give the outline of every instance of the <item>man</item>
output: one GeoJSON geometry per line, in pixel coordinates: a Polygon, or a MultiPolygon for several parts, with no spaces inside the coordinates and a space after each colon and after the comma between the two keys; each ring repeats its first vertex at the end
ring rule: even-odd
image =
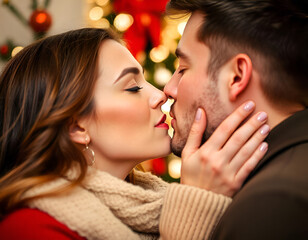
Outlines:
{"type": "Polygon", "coordinates": [[[184,147],[198,107],[205,109],[207,125],[203,140],[206,141],[221,122],[238,106],[244,101],[251,99],[256,103],[256,111],[264,111],[268,113],[268,123],[272,130],[267,140],[269,149],[266,155],[250,175],[242,188],[235,196],[232,203],[223,216],[212,235],[212,239],[308,239],[308,108],[308,7],[305,1],[275,0],[170,0],[167,10],[174,12],[192,13],[178,46],[176,53],[179,59],[179,66],[169,83],[165,87],[164,91],[174,102],[171,112],[174,134],[171,145],[173,152],[180,156],[184,147]]]}

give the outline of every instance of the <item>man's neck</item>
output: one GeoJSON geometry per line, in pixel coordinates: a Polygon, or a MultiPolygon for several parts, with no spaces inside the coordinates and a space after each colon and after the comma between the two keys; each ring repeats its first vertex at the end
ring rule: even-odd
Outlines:
{"type": "Polygon", "coordinates": [[[302,105],[298,104],[288,105],[287,104],[283,107],[279,107],[273,104],[271,104],[267,102],[268,103],[262,104],[263,103],[258,104],[257,102],[256,111],[265,111],[268,115],[268,120],[267,124],[270,126],[271,130],[283,121],[291,116],[297,112],[305,109],[306,108],[302,105]]]}

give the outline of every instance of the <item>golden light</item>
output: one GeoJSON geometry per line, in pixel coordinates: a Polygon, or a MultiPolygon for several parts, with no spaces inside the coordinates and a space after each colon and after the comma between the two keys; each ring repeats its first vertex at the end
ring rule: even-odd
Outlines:
{"type": "Polygon", "coordinates": [[[176,70],[179,66],[179,60],[177,57],[174,62],[174,67],[176,70]]]}
{"type": "Polygon", "coordinates": [[[149,77],[149,72],[146,70],[145,69],[143,74],[146,81],[149,77]]]}
{"type": "Polygon", "coordinates": [[[106,6],[102,6],[104,11],[104,16],[108,16],[110,14],[114,12],[114,10],[112,4],[107,4],[106,6]]]}
{"type": "Polygon", "coordinates": [[[103,17],[104,13],[103,9],[100,7],[94,7],[90,10],[89,14],[89,18],[93,21],[96,21],[103,17]]]}
{"type": "Polygon", "coordinates": [[[166,122],[169,126],[168,134],[170,137],[174,137],[173,136],[174,131],[171,125],[171,122],[172,118],[171,118],[169,113],[172,105],[174,101],[173,99],[168,99],[161,107],[162,112],[166,114],[167,117],[166,122]]]}
{"type": "Polygon", "coordinates": [[[166,38],[174,39],[178,39],[176,38],[180,37],[180,35],[178,31],[176,26],[167,25],[163,30],[162,33],[162,35],[168,37],[166,38]]]}
{"type": "Polygon", "coordinates": [[[157,47],[156,47],[151,50],[149,55],[150,55],[151,60],[156,63],[162,62],[163,61],[167,58],[169,54],[169,50],[165,46],[161,45],[157,47]]]}
{"type": "Polygon", "coordinates": [[[169,99],[162,105],[161,110],[166,114],[170,112],[170,110],[171,106],[174,101],[173,99],[169,99]]]}
{"type": "Polygon", "coordinates": [[[180,35],[182,36],[183,33],[186,25],[188,23],[186,22],[182,22],[180,23],[179,23],[177,28],[180,35]]]}
{"type": "Polygon", "coordinates": [[[143,51],[141,51],[137,53],[136,58],[138,62],[142,65],[143,65],[146,59],[146,53],[143,51]]]}
{"type": "Polygon", "coordinates": [[[97,0],[95,1],[97,5],[102,6],[102,7],[107,5],[109,2],[109,0],[97,0]]]}
{"type": "Polygon", "coordinates": [[[175,179],[176,179],[180,178],[181,174],[181,160],[176,158],[174,159],[173,159],[169,162],[168,167],[168,172],[171,177],[175,179]]]}
{"type": "Polygon", "coordinates": [[[161,67],[156,70],[155,69],[154,77],[154,81],[161,86],[167,85],[166,84],[170,79],[172,76],[172,75],[171,71],[163,67],[161,67]]]}
{"type": "Polygon", "coordinates": [[[12,50],[11,56],[13,57],[24,48],[20,46],[18,46],[16,47],[12,50]]]}
{"type": "Polygon", "coordinates": [[[99,19],[99,20],[95,22],[95,27],[100,28],[106,29],[110,27],[110,23],[106,18],[103,18],[99,19]]]}
{"type": "Polygon", "coordinates": [[[127,30],[133,23],[134,19],[133,18],[130,14],[126,14],[122,13],[118,15],[117,15],[114,20],[114,25],[117,29],[118,30],[122,32],[127,30]]]}

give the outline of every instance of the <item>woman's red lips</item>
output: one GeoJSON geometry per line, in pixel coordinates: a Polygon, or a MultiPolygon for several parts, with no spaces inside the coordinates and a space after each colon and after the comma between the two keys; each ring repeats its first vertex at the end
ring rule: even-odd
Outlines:
{"type": "Polygon", "coordinates": [[[166,122],[165,124],[166,119],[166,115],[164,114],[160,121],[155,125],[155,127],[167,129],[169,129],[169,126],[166,122]]]}

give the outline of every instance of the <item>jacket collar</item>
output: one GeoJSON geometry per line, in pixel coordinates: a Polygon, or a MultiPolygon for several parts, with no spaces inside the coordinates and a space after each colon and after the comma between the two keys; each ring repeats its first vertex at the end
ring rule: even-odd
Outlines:
{"type": "Polygon", "coordinates": [[[245,184],[259,171],[269,162],[270,162],[273,157],[283,151],[296,145],[304,142],[308,142],[308,107],[307,109],[297,112],[290,117],[285,120],[272,129],[269,135],[265,141],[269,143],[269,148],[267,153],[250,174],[246,180],[244,184],[245,184]]]}

